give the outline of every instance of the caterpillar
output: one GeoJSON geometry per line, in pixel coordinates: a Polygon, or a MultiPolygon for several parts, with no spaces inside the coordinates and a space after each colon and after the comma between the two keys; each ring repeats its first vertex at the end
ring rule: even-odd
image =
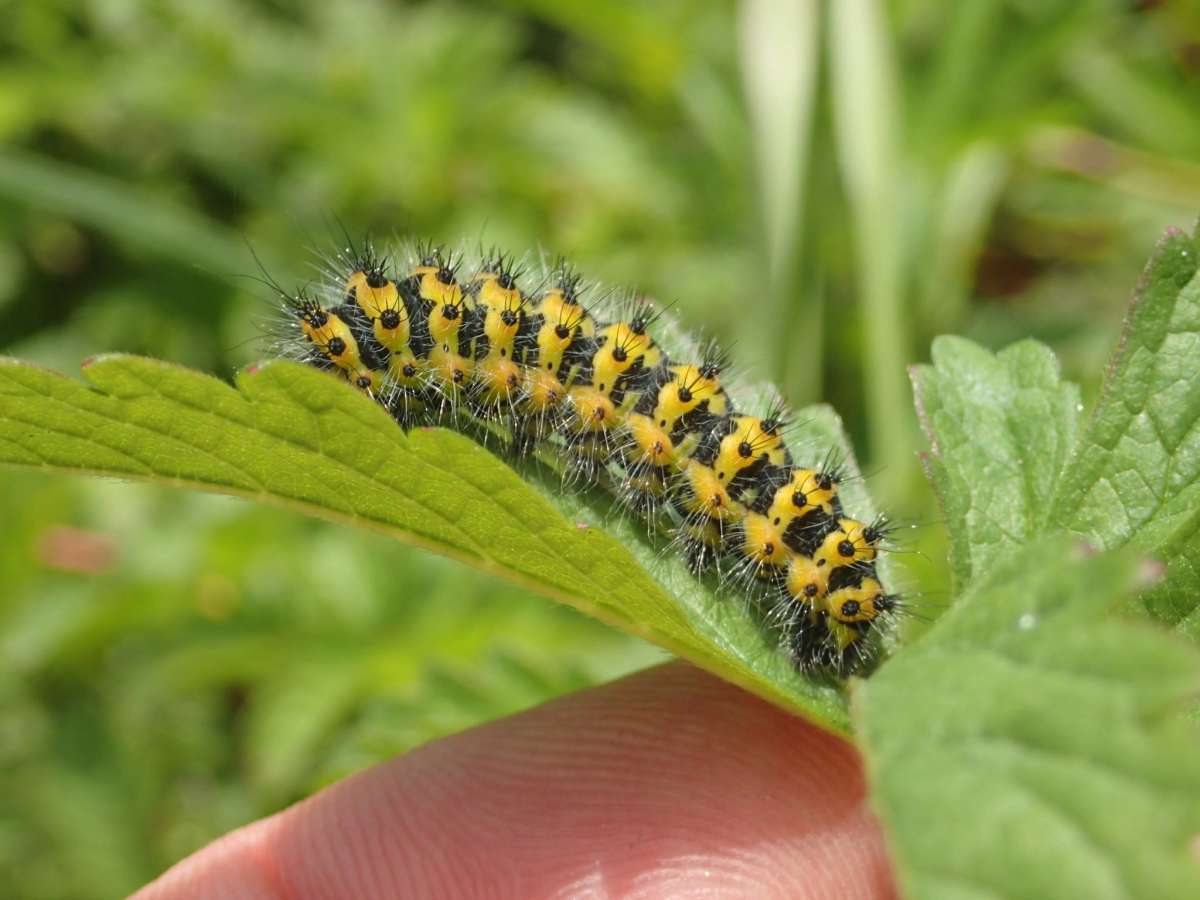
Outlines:
{"type": "Polygon", "coordinates": [[[697,577],[713,571],[753,605],[798,669],[845,675],[864,672],[878,653],[871,635],[892,622],[903,607],[900,596],[886,591],[875,565],[887,546],[888,520],[858,521],[845,513],[838,490],[846,471],[832,453],[822,460],[796,461],[787,445],[789,419],[782,403],[773,400],[757,413],[739,408],[727,391],[730,358],[715,342],[675,341],[682,349],[669,352],[661,341],[675,330],[663,310],[634,293],[600,289],[563,260],[530,266],[511,254],[495,250],[469,255],[425,242],[381,254],[369,239],[357,246],[347,238],[346,247],[322,258],[319,279],[290,293],[264,272],[283,313],[275,349],[335,375],[377,400],[403,428],[432,425],[454,428],[486,441],[498,436],[510,456],[551,458],[568,486],[604,485],[620,509],[644,522],[652,535],[665,534],[670,552],[681,553],[697,577]]]}

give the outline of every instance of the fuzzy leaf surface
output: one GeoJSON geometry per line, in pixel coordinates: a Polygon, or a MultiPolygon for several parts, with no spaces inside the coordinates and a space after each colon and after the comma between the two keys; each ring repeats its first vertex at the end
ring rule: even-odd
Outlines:
{"type": "Polygon", "coordinates": [[[1200,830],[1200,747],[1194,726],[1177,713],[1200,687],[1200,658],[1188,644],[1147,624],[1104,614],[1135,589],[1139,564],[1131,552],[1086,557],[1064,539],[1042,541],[1005,560],[919,639],[863,684],[855,699],[876,807],[888,833],[903,895],[924,900],[1093,898],[1103,900],[1194,898],[1200,885],[1200,864],[1193,847],[1200,830]]]}
{"type": "MultiPolygon", "coordinates": [[[[280,360],[241,374],[235,387],[209,376],[155,360],[116,355],[96,358],[84,367],[90,385],[14,360],[0,361],[0,463],[152,481],[241,496],[375,529],[506,578],[658,644],[747,689],[838,732],[849,728],[844,694],[837,684],[798,675],[738,595],[713,580],[695,578],[636,524],[613,513],[608,499],[565,492],[556,474],[535,465],[524,466],[524,478],[489,451],[463,435],[439,428],[403,432],[376,403],[325,374],[280,360]]],[[[832,448],[854,467],[837,416],[823,406],[801,411],[793,449],[803,458],[820,459],[832,448]]],[[[860,480],[850,479],[843,494],[848,511],[861,517],[875,515],[860,480]]]]}
{"type": "Polygon", "coordinates": [[[1113,548],[1129,543],[1167,562],[1166,578],[1140,598],[1151,616],[1174,625],[1194,638],[1200,637],[1200,383],[1200,278],[1197,274],[1197,236],[1171,230],[1159,244],[1135,292],[1100,401],[1058,488],[1053,507],[1053,523],[1113,548]]]}
{"type": "Polygon", "coordinates": [[[1079,396],[1078,387],[1061,380],[1057,361],[1050,348],[1031,340],[1019,342],[996,354],[962,337],[940,337],[932,346],[932,365],[913,367],[911,373],[921,421],[931,446],[924,462],[938,493],[949,529],[956,580],[963,587],[1001,558],[1045,530],[1055,485],[1076,442],[1079,396]]]}

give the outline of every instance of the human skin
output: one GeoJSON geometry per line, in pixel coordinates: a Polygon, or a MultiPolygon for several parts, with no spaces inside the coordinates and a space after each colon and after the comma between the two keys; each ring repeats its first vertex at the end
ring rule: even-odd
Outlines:
{"type": "Polygon", "coordinates": [[[186,859],[136,895],[136,900],[300,898],[486,897],[509,898],[594,897],[893,898],[894,894],[878,826],[866,806],[861,763],[853,746],[685,663],[671,663],[424,746],[340,782],[283,812],[235,831],[186,859]]]}

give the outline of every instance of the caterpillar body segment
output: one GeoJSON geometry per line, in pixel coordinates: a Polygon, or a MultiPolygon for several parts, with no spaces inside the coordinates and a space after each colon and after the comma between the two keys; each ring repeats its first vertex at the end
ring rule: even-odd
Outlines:
{"type": "Polygon", "coordinates": [[[902,604],[882,586],[874,563],[887,542],[886,522],[863,523],[845,514],[838,489],[844,472],[830,460],[795,460],[788,445],[786,416],[777,401],[758,416],[738,408],[725,389],[729,358],[710,341],[677,355],[663,348],[657,334],[671,329],[650,304],[632,295],[598,301],[578,274],[563,264],[531,274],[511,256],[493,251],[474,264],[434,246],[423,246],[391,263],[368,246],[335,255],[323,304],[302,293],[284,298],[305,361],[337,374],[383,403],[402,426],[429,424],[507,435],[509,452],[520,457],[535,452],[556,457],[567,483],[605,484],[623,508],[669,538],[697,573],[714,572],[750,599],[781,638],[798,668],[861,672],[873,657],[871,633],[892,620],[902,604]]]}

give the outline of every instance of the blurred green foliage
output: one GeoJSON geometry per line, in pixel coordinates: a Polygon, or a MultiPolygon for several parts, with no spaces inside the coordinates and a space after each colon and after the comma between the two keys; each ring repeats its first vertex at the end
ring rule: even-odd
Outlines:
{"type": "MultiPolygon", "coordinates": [[[[291,0],[8,0],[0,19],[0,351],[67,369],[105,349],[147,353],[225,374],[256,358],[268,293],[253,281],[249,241],[283,280],[302,280],[343,219],[350,230],[488,241],[571,254],[586,270],[674,303],[684,321],[726,336],[750,375],[775,378],[794,404],[827,398],[844,414],[878,487],[903,518],[931,522],[938,516],[912,461],[917,442],[901,364],[924,359],[932,335],[958,331],[994,348],[1027,334],[1049,342],[1092,396],[1139,266],[1165,224],[1189,225],[1200,201],[1200,8],[1186,0],[892,0],[588,3],[512,0],[472,3],[291,0]]],[[[305,794],[325,780],[430,738],[646,664],[654,651],[567,612],[385,541],[245,504],[148,488],[1,473],[0,489],[0,881],[27,897],[107,897],[125,891],[216,834],[305,794]]],[[[943,538],[935,525],[912,538],[913,585],[934,609],[946,585],[943,538]]]]}

